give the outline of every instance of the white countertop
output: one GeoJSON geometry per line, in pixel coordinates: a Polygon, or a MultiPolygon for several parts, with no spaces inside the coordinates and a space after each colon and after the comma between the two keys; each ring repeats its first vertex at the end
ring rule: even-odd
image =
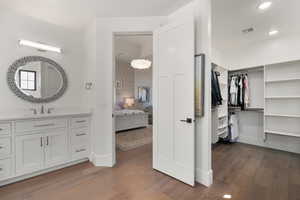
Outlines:
{"type": "Polygon", "coordinates": [[[50,118],[59,117],[75,116],[86,115],[92,115],[92,111],[88,110],[70,110],[66,111],[53,111],[53,113],[49,114],[36,114],[36,115],[28,113],[17,113],[13,112],[9,113],[0,113],[0,121],[8,121],[17,120],[36,119],[50,118]]]}

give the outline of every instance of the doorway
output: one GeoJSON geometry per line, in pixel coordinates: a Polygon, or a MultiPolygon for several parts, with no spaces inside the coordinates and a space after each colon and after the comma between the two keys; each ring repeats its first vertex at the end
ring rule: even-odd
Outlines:
{"type": "Polygon", "coordinates": [[[115,34],[113,39],[114,41],[114,56],[115,60],[114,75],[114,98],[113,109],[115,118],[114,122],[115,136],[116,159],[117,163],[125,157],[130,157],[130,154],[134,154],[134,152],[138,152],[142,149],[152,155],[152,140],[153,136],[152,125],[153,111],[152,98],[153,66],[153,37],[151,33],[128,33],[124,34],[115,34]]]}

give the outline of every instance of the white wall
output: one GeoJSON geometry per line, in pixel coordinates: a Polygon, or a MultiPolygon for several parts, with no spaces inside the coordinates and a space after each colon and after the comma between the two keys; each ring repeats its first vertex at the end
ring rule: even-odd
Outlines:
{"type": "Polygon", "coordinates": [[[178,10],[169,16],[169,20],[180,20],[186,17],[194,16],[196,25],[196,54],[204,53],[206,56],[205,81],[205,86],[204,117],[198,118],[196,120],[196,174],[196,178],[197,182],[201,183],[207,186],[212,185],[212,176],[211,153],[211,0],[195,0],[178,10]]]}
{"type": "Polygon", "coordinates": [[[113,166],[115,163],[115,144],[115,138],[112,132],[114,126],[111,119],[113,111],[113,97],[114,79],[113,75],[115,74],[114,67],[115,61],[114,42],[114,33],[139,32],[152,32],[167,20],[165,17],[146,17],[142,18],[109,18],[97,19],[95,23],[90,25],[85,34],[86,49],[91,49],[87,56],[90,57],[85,61],[90,69],[88,69],[89,73],[86,74],[86,80],[93,80],[94,84],[94,89],[84,94],[87,99],[91,98],[90,103],[94,109],[92,125],[93,143],[93,154],[92,158],[95,165],[100,166],[113,166]]]}
{"type": "Polygon", "coordinates": [[[230,66],[229,67],[230,70],[234,70],[239,69],[259,66],[284,62],[296,60],[300,60],[300,37],[298,33],[294,35],[280,35],[276,37],[272,38],[268,40],[259,41],[255,43],[250,44],[246,46],[241,46],[237,45],[233,48],[231,47],[225,50],[218,49],[219,53],[215,53],[215,60],[222,60],[222,65],[230,66]]]}
{"type": "Polygon", "coordinates": [[[46,105],[50,107],[61,108],[81,107],[83,102],[81,97],[84,89],[83,84],[83,78],[82,74],[84,70],[83,61],[83,52],[81,48],[83,43],[81,34],[72,30],[67,29],[40,21],[32,18],[19,15],[9,11],[1,11],[0,16],[1,31],[0,32],[0,91],[1,95],[0,102],[0,112],[2,113],[14,111],[27,110],[30,108],[39,106],[36,104],[28,103],[14,95],[10,90],[6,82],[6,74],[9,67],[14,61],[22,57],[35,55],[42,56],[52,59],[61,65],[65,70],[69,80],[69,86],[63,97],[52,103],[46,105]],[[18,46],[18,39],[26,39],[35,41],[39,41],[57,46],[62,47],[64,51],[63,54],[59,54],[47,52],[40,52],[32,48],[22,47],[18,46]]]}
{"type": "Polygon", "coordinates": [[[116,102],[124,102],[124,99],[130,97],[134,97],[135,95],[135,71],[130,65],[128,62],[118,59],[117,58],[115,72],[116,70],[115,76],[115,80],[121,82],[121,87],[120,89],[116,88],[116,102]]]}

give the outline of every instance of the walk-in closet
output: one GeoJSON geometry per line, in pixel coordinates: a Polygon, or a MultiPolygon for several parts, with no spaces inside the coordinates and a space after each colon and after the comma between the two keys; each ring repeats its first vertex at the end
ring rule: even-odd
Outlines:
{"type": "MultiPolygon", "coordinates": [[[[212,73],[217,78],[216,83],[220,91],[222,100],[216,104],[212,103],[212,143],[215,144],[225,143],[232,146],[236,143],[242,143],[294,153],[300,153],[300,61],[291,61],[288,62],[259,66],[237,70],[228,70],[224,67],[219,66],[215,64],[212,65],[212,73]]],[[[214,94],[212,86],[212,99],[214,94]]],[[[214,85],[213,80],[212,78],[212,85],[214,85]]]]}

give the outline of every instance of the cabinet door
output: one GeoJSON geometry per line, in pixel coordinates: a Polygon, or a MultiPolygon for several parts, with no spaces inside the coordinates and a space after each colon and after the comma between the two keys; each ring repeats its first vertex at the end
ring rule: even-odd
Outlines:
{"type": "Polygon", "coordinates": [[[17,174],[23,174],[31,172],[42,169],[44,166],[44,152],[43,135],[41,134],[36,134],[32,135],[18,136],[16,139],[16,168],[17,174]]]}
{"type": "Polygon", "coordinates": [[[66,162],[68,158],[68,138],[67,131],[65,130],[56,130],[56,131],[46,134],[45,139],[45,153],[46,167],[50,167],[61,164],[66,162]]]}

